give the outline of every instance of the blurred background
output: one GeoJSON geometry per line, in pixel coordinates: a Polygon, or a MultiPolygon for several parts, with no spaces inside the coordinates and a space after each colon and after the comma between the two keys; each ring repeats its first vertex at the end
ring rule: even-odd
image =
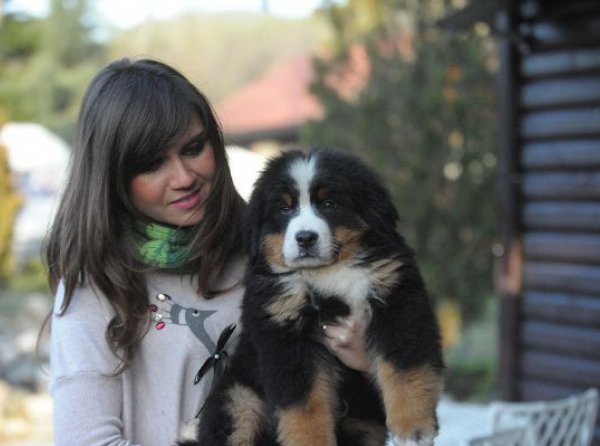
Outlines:
{"type": "Polygon", "coordinates": [[[499,52],[488,23],[473,19],[466,32],[452,32],[440,21],[467,6],[467,0],[222,0],[207,1],[47,0],[0,0],[0,444],[51,445],[51,402],[47,393],[47,329],[36,352],[36,340],[53,300],[46,287],[40,247],[52,215],[68,158],[82,92],[95,73],[111,60],[123,57],[153,57],[173,65],[209,96],[223,125],[235,182],[245,196],[266,157],[290,146],[325,146],[353,152],[375,167],[390,187],[401,216],[401,230],[415,250],[441,322],[447,366],[447,399],[480,405],[498,396],[498,265],[506,253],[500,238],[500,215],[497,188],[500,143],[496,80],[500,67],[499,52]]]}
{"type": "Polygon", "coordinates": [[[222,121],[238,186],[247,190],[264,157],[291,145],[321,145],[355,152],[377,168],[391,188],[402,216],[402,228],[418,256],[444,326],[446,353],[449,366],[448,392],[460,400],[488,400],[494,392],[496,310],[492,277],[497,215],[493,190],[496,162],[494,71],[497,65],[492,41],[486,27],[460,37],[449,35],[434,25],[452,7],[465,6],[461,1],[209,1],[4,0],[0,5],[0,114],[1,118],[0,187],[0,443],[51,442],[51,405],[47,393],[47,332],[36,355],[36,338],[51,304],[39,255],[41,242],[48,226],[68,157],[82,92],[97,70],[113,59],[125,57],[155,57],[178,68],[209,96],[222,121]]]}

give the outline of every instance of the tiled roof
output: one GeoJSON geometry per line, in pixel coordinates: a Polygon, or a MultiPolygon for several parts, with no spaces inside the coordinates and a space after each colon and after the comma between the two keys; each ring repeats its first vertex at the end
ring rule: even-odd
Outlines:
{"type": "MultiPolygon", "coordinates": [[[[317,99],[310,92],[310,86],[314,77],[311,55],[299,55],[274,66],[263,75],[235,92],[217,105],[216,109],[222,124],[225,136],[259,134],[269,134],[297,129],[309,120],[319,119],[324,113],[317,99]]],[[[370,67],[364,47],[356,46],[350,50],[349,61],[339,66],[339,70],[331,71],[325,80],[346,99],[351,100],[352,96],[361,90],[369,76],[370,67]]]]}
{"type": "Polygon", "coordinates": [[[225,134],[235,134],[252,133],[261,131],[300,126],[309,119],[318,119],[322,114],[322,109],[315,97],[310,94],[309,87],[313,77],[313,70],[310,55],[301,55],[274,66],[261,77],[251,82],[220,103],[216,107],[225,134]]]}

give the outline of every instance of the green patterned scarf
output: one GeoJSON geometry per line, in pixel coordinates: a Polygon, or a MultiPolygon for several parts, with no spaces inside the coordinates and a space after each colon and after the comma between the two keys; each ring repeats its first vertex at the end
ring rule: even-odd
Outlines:
{"type": "Polygon", "coordinates": [[[152,267],[170,269],[174,269],[182,266],[185,260],[193,233],[191,228],[176,228],[156,223],[139,223],[136,228],[133,239],[141,261],[152,267]]]}

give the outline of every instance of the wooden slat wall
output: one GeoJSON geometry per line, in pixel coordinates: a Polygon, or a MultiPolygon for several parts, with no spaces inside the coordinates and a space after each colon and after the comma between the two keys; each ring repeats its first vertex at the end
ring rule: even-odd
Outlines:
{"type": "MultiPolygon", "coordinates": [[[[520,139],[516,148],[520,156],[521,180],[521,226],[523,251],[522,288],[519,332],[517,392],[518,399],[528,400],[555,399],[592,387],[600,388],[600,1],[580,0],[521,1],[520,32],[529,44],[529,52],[521,55],[520,78],[516,85],[520,104],[518,127],[520,139]]],[[[595,444],[600,444],[600,429],[596,430],[595,444]]]]}

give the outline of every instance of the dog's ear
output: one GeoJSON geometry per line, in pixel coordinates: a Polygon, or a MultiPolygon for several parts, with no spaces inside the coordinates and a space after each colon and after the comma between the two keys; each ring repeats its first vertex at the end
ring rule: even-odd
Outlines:
{"type": "Polygon", "coordinates": [[[380,230],[384,230],[387,232],[395,232],[399,218],[398,213],[389,192],[385,189],[377,178],[373,178],[373,180],[368,182],[363,183],[363,189],[365,198],[364,203],[366,208],[363,214],[366,218],[369,225],[373,228],[380,230]]]}

